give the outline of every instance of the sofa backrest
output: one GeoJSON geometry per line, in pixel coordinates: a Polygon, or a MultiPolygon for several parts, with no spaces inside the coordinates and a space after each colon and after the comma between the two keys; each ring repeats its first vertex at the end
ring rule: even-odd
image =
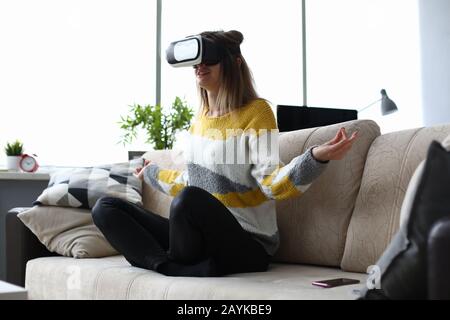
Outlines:
{"type": "Polygon", "coordinates": [[[375,264],[399,228],[400,210],[409,181],[419,163],[425,159],[429,144],[433,140],[441,141],[450,134],[450,124],[431,127],[406,130],[382,135],[375,140],[370,148],[364,170],[361,185],[348,230],[344,254],[341,266],[345,271],[366,272],[368,266],[375,264]]]}
{"type": "Polygon", "coordinates": [[[332,266],[339,266],[343,255],[346,238],[346,233],[359,188],[367,154],[371,144],[380,134],[379,126],[374,122],[369,120],[356,120],[348,122],[316,128],[281,133],[280,140],[280,158],[286,165],[296,156],[303,153],[312,146],[324,143],[332,139],[341,127],[345,127],[349,134],[359,129],[359,136],[349,153],[340,161],[331,161],[328,167],[301,197],[293,198],[277,202],[278,225],[281,239],[280,247],[275,257],[276,261],[332,266]]]}

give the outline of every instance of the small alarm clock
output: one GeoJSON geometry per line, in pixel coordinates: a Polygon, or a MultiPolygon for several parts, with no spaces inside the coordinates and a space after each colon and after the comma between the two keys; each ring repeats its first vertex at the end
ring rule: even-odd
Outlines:
{"type": "Polygon", "coordinates": [[[19,166],[22,171],[31,173],[37,171],[37,170],[39,167],[39,166],[36,159],[33,157],[27,154],[23,154],[22,156],[21,154],[21,159],[19,161],[19,166]]]}

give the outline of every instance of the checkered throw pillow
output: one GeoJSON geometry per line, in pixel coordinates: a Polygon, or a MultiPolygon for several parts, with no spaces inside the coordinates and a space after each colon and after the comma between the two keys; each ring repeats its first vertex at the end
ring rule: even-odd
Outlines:
{"type": "Polygon", "coordinates": [[[97,167],[79,168],[54,172],[51,176],[48,186],[33,204],[34,205],[58,206],[91,209],[99,198],[103,196],[110,196],[124,199],[138,205],[142,205],[142,182],[133,175],[136,168],[143,166],[144,159],[140,158],[128,162],[106,165],[97,167]]]}

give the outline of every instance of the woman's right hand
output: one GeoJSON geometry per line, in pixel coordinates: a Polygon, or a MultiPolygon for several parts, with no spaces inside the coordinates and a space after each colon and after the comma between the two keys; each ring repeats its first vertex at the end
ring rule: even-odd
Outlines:
{"type": "Polygon", "coordinates": [[[139,167],[135,169],[134,175],[139,179],[142,181],[143,179],[143,174],[145,167],[146,167],[152,162],[149,160],[145,159],[144,162],[144,167],[139,167]]]}
{"type": "Polygon", "coordinates": [[[358,135],[358,131],[356,131],[348,138],[345,128],[341,128],[333,139],[324,144],[313,148],[312,151],[314,158],[320,161],[338,160],[342,159],[345,155],[351,148],[354,141],[358,135]]]}

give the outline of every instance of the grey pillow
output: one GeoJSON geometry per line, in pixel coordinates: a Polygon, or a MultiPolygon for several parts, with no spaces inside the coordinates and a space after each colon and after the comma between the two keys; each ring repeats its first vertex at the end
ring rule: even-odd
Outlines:
{"type": "Polygon", "coordinates": [[[49,251],[57,253],[64,256],[79,258],[89,258],[109,256],[119,254],[109,243],[98,228],[94,225],[90,210],[73,208],[50,206],[36,206],[18,214],[19,219],[36,235],[40,242],[44,244],[49,251]]]}
{"type": "Polygon", "coordinates": [[[80,168],[58,171],[51,174],[50,180],[48,186],[32,205],[39,205],[71,207],[91,209],[99,198],[103,196],[110,196],[124,199],[136,204],[142,205],[142,182],[133,175],[134,172],[137,167],[142,167],[144,162],[143,157],[127,162],[87,168],[80,168]]]}
{"type": "Polygon", "coordinates": [[[433,224],[441,218],[449,216],[450,200],[450,153],[438,141],[433,141],[430,146],[426,160],[418,166],[409,184],[402,207],[400,229],[372,270],[379,274],[372,274],[369,278],[368,286],[361,291],[361,298],[366,299],[380,298],[397,299],[427,299],[426,262],[426,253],[428,236],[433,224]]]}

